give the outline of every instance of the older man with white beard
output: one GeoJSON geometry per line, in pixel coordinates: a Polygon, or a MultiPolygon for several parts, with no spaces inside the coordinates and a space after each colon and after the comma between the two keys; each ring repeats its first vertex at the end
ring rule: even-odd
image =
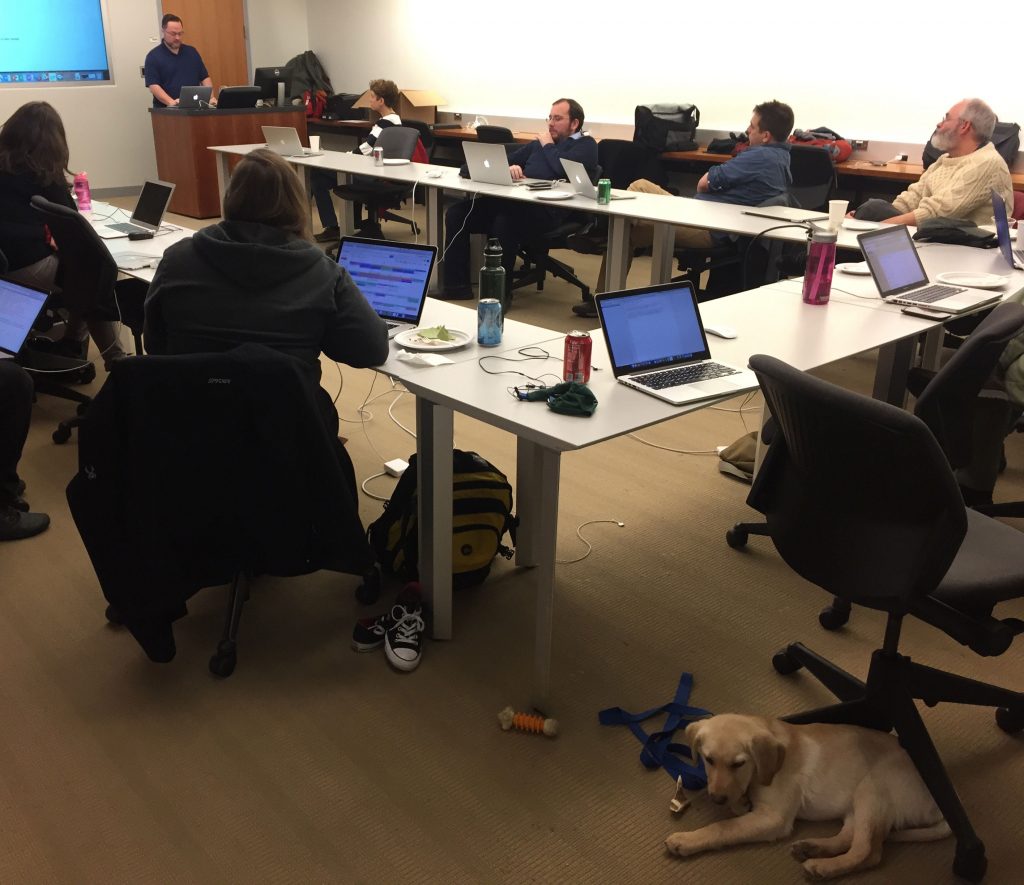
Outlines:
{"type": "Polygon", "coordinates": [[[857,218],[895,224],[919,225],[926,219],[936,217],[968,219],[976,224],[991,224],[992,215],[990,191],[995,188],[1009,206],[1013,206],[1013,187],[1007,164],[990,141],[997,119],[991,108],[978,98],[962,100],[951,108],[937,126],[930,141],[934,147],[945,152],[925,171],[920,179],[890,203],[879,199],[869,199],[852,214],[857,218]]]}

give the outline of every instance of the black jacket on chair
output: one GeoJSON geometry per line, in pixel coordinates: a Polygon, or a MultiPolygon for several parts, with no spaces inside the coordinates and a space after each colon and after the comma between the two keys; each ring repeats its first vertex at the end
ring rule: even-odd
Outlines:
{"type": "Polygon", "coordinates": [[[246,344],[225,353],[138,357],[117,361],[80,430],[79,471],[66,489],[71,511],[107,599],[127,621],[178,616],[186,599],[203,587],[228,583],[238,571],[286,576],[310,573],[323,568],[359,574],[374,562],[357,511],[356,493],[345,479],[335,449],[319,413],[303,363],[259,344],[246,344]]]}

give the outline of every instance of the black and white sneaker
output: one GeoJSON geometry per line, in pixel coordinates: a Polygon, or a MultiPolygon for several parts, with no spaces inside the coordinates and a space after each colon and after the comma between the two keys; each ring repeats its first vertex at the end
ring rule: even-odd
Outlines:
{"type": "Polygon", "coordinates": [[[400,591],[392,608],[379,616],[357,620],[353,630],[352,647],[356,652],[371,652],[384,646],[386,633],[401,618],[411,611],[421,611],[422,606],[419,582],[410,582],[400,591]]]}
{"type": "Polygon", "coordinates": [[[398,603],[392,608],[393,625],[385,631],[385,651],[389,664],[402,671],[412,671],[418,666],[421,656],[421,642],[425,627],[421,606],[411,610],[406,609],[398,603]],[[395,616],[401,611],[401,617],[395,616]]]}

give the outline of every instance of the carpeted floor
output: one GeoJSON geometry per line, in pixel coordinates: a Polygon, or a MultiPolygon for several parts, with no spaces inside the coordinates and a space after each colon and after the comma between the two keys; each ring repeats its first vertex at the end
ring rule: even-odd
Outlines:
{"type": "MultiPolygon", "coordinates": [[[[354,599],[355,579],[323,573],[305,578],[258,581],[243,619],[237,672],[228,680],[213,679],[205,666],[221,630],[225,589],[202,591],[176,629],[178,656],[169,666],[151,665],[128,634],[104,623],[102,595],[64,503],[63,489],[76,467],[76,441],[56,447],[48,436],[69,404],[41,396],[22,464],[31,502],[53,518],[51,530],[32,540],[0,545],[0,643],[4,660],[0,725],[0,882],[423,882],[780,883],[800,881],[801,871],[782,844],[736,848],[683,861],[666,856],[662,843],[669,831],[705,824],[721,813],[699,794],[681,819],[670,815],[671,780],[638,764],[639,745],[626,730],[598,726],[597,711],[613,704],[638,711],[670,700],[681,671],[695,674],[694,703],[712,710],[781,714],[827,701],[826,692],[806,675],[780,678],[769,664],[773,651],[798,638],[860,675],[881,636],[881,617],[858,609],[845,630],[829,635],[816,622],[826,595],[793,577],[762,538],[740,553],[725,546],[724,529],[744,516],[747,487],[718,473],[712,451],[758,421],[759,399],[740,414],[740,400],[646,430],[639,437],[688,455],[625,438],[563,457],[558,557],[572,561],[587,552],[575,529],[589,520],[610,520],[580,530],[595,547],[586,559],[558,566],[552,709],[563,730],[556,740],[500,731],[496,711],[528,704],[532,656],[533,594],[530,574],[499,559],[488,583],[457,597],[454,641],[427,643],[420,668],[409,675],[392,672],[382,653],[356,654],[348,646],[353,620],[367,613],[354,599]]],[[[1024,779],[1024,745],[996,728],[991,711],[946,705],[923,714],[989,853],[989,883],[1016,882],[1024,863],[1024,823],[1017,804],[1024,779]]],[[[363,420],[356,411],[365,398],[390,389],[386,378],[325,364],[324,385],[337,392],[346,437],[361,481],[378,472],[382,461],[414,452],[412,396],[396,391],[369,403],[363,420]]],[[[904,647],[916,660],[1011,686],[1020,685],[1022,643],[998,659],[982,660],[930,628],[909,622],[904,647]]],[[[881,869],[850,878],[862,883],[952,883],[953,840],[923,845],[889,845],[881,869]]],[[[518,292],[513,317],[567,330],[582,325],[568,311],[576,292],[550,280],[543,293],[518,292]]],[[[515,475],[514,438],[457,416],[456,440],[515,475]]],[[[998,498],[1024,498],[1024,438],[1012,437],[998,498]]],[[[823,374],[859,389],[868,389],[872,354],[831,367],[823,374]]],[[[590,281],[597,276],[597,258],[569,258],[590,281]]],[[[363,495],[362,514],[367,522],[380,513],[381,503],[363,495]]],[[[386,497],[395,480],[369,479],[368,490],[386,497]]],[[[797,825],[800,835],[829,833],[832,823],[797,825]]],[[[648,262],[638,259],[632,281],[642,281],[648,262]]],[[[1013,603],[1003,613],[1024,617],[1024,605],[1013,603]]],[[[216,506],[196,490],[196,508],[216,506]]]]}

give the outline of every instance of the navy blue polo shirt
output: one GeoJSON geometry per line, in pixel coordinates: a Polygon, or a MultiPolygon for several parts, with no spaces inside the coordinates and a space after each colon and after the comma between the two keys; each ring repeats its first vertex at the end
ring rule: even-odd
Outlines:
{"type": "MultiPolygon", "coordinates": [[[[198,85],[209,76],[208,72],[197,50],[190,45],[182,44],[177,54],[170,51],[162,41],[147,54],[144,66],[146,86],[159,85],[173,99],[178,99],[181,87],[198,85]]],[[[154,97],[153,103],[154,107],[165,107],[154,97]]]]}

